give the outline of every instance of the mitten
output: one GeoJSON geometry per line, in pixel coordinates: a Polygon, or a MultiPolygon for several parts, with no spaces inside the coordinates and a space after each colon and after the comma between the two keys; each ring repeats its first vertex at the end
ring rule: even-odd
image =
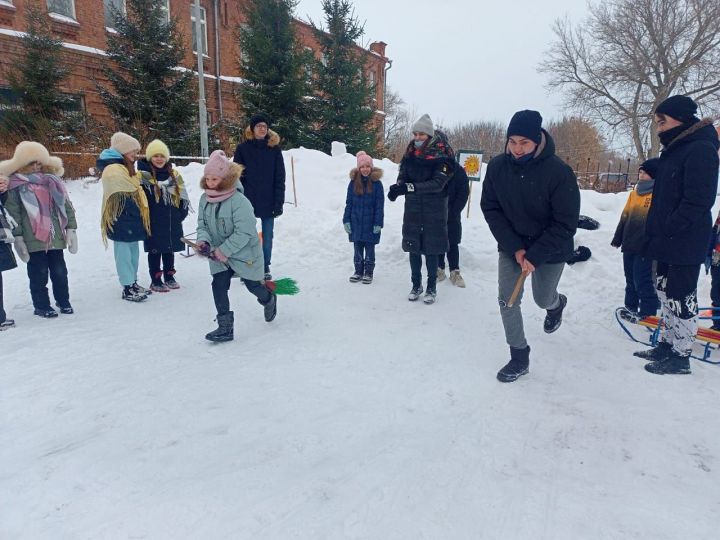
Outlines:
{"type": "Polygon", "coordinates": [[[351,234],[351,224],[349,223],[344,223],[343,225],[345,230],[347,234],[351,234]]]}
{"type": "Polygon", "coordinates": [[[210,257],[211,253],[211,247],[207,241],[201,241],[196,243],[195,251],[200,255],[206,257],[210,257]]]}
{"type": "Polygon", "coordinates": [[[228,259],[228,257],[219,249],[221,248],[216,248],[212,251],[211,256],[211,258],[222,263],[227,263],[228,259]]]}
{"type": "Polygon", "coordinates": [[[66,229],[66,240],[68,251],[72,254],[76,254],[78,251],[78,240],[76,230],[72,229],[66,229]]]}
{"type": "Polygon", "coordinates": [[[15,250],[21,260],[26,263],[29,261],[30,255],[27,248],[26,244],[22,236],[16,236],[14,243],[15,250]]]}
{"type": "Polygon", "coordinates": [[[378,225],[375,225],[373,228],[373,233],[375,234],[379,234],[381,231],[382,227],[378,225]]]}

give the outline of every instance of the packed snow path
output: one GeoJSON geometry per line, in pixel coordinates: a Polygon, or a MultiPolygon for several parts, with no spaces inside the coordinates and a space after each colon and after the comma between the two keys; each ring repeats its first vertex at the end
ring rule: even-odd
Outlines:
{"type": "MultiPolygon", "coordinates": [[[[577,241],[592,248],[592,260],[566,269],[560,288],[570,298],[563,327],[551,337],[542,333],[542,312],[525,296],[526,331],[532,348],[530,374],[511,384],[498,383],[494,374],[508,359],[496,299],[497,250],[479,209],[480,185],[474,185],[470,219],[465,221],[460,263],[469,288],[462,290],[441,282],[436,306],[408,303],[409,266],[399,244],[403,201],[386,202],[386,218],[373,285],[349,284],[353,252],[341,225],[348,172],[355,158],[297,149],[287,154],[289,202],[293,200],[289,159],[295,157],[299,207],[288,205],[277,223],[272,273],[297,279],[303,292],[279,300],[277,320],[265,324],[261,308],[238,281],[230,291],[236,315],[235,342],[213,346],[202,337],[215,326],[208,265],[197,257],[176,259],[181,290],[153,296],[140,306],[121,301],[111,250],[105,250],[99,236],[100,185],[70,182],[70,192],[78,212],[80,253],[67,256],[74,315],[48,321],[33,317],[24,267],[4,274],[7,311],[18,327],[0,334],[0,539],[13,539],[533,539],[715,539],[720,521],[719,401],[720,367],[693,362],[692,376],[650,376],[613,320],[613,309],[623,301],[622,255],[608,245],[627,196],[583,192],[582,212],[601,221],[600,231],[579,231],[577,241]]],[[[194,202],[199,198],[199,164],[182,168],[194,202]]],[[[397,177],[397,166],[384,160],[385,187],[397,177]]],[[[703,274],[700,296],[708,304],[709,280],[703,274]]],[[[141,284],[148,284],[146,260],[141,259],[141,284]]],[[[191,214],[185,230],[193,230],[196,216],[191,214]]]]}

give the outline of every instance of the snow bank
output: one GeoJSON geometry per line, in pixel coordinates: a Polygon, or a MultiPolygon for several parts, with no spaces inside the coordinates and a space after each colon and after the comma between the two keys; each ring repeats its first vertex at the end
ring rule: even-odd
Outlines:
{"type": "MultiPolygon", "coordinates": [[[[690,377],[658,377],[647,374],[613,319],[611,310],[622,302],[624,286],[620,253],[608,245],[627,195],[582,194],[582,211],[602,223],[599,231],[578,231],[577,241],[593,249],[593,259],[566,269],[560,287],[570,300],[562,329],[550,337],[541,331],[544,312],[533,305],[529,286],[524,307],[526,329],[532,348],[531,374],[511,385],[497,383],[494,373],[508,359],[496,302],[496,246],[479,211],[479,185],[473,185],[470,219],[463,218],[462,269],[469,288],[461,290],[441,282],[436,306],[407,303],[410,285],[407,258],[400,248],[403,201],[386,202],[386,224],[378,252],[375,284],[348,284],[353,255],[340,221],[353,156],[298,149],[284,153],[288,174],[285,214],[276,222],[273,272],[298,279],[302,294],[280,300],[277,320],[267,325],[255,300],[236,282],[230,292],[236,316],[236,341],[214,347],[202,338],[214,321],[208,265],[197,257],[176,259],[181,290],[154,296],[140,306],[121,301],[111,251],[103,248],[98,230],[101,185],[69,182],[79,221],[80,254],[67,256],[75,315],[48,321],[33,317],[24,269],[4,273],[6,308],[19,327],[1,334],[0,389],[0,538],[55,539],[59,538],[420,539],[712,539],[718,535],[714,517],[720,497],[718,447],[720,427],[712,412],[720,388],[720,368],[694,362],[690,377]],[[295,208],[291,175],[294,166],[297,197],[295,208]]],[[[182,169],[196,208],[202,165],[194,163],[182,169]]],[[[385,187],[397,177],[397,165],[382,159],[385,187]]],[[[708,301],[708,279],[702,277],[701,298],[708,301]]],[[[140,278],[147,285],[147,267],[143,256],[140,278]]]]}

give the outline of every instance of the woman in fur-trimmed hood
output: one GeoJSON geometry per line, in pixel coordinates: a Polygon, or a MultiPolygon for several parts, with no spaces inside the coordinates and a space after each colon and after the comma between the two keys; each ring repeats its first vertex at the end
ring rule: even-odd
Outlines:
{"type": "Polygon", "coordinates": [[[265,287],[263,280],[263,254],[256,227],[256,221],[252,206],[243,193],[243,186],[237,182],[243,171],[243,166],[229,161],[223,151],[216,150],[211,155],[205,167],[200,186],[205,191],[199,202],[197,236],[197,250],[199,254],[208,258],[211,273],[213,277],[212,290],[217,313],[218,329],[205,335],[209,341],[228,341],[233,339],[234,314],[230,309],[228,293],[233,275],[241,276],[246,287],[264,307],[265,318],[268,323],[274,319],[276,310],[276,296],[265,287]]]}
{"type": "Polygon", "coordinates": [[[701,120],[696,116],[697,106],[690,97],[678,95],[664,100],[655,111],[655,123],[663,147],[655,179],[652,202],[648,214],[646,228],[647,241],[645,254],[656,262],[656,286],[661,305],[664,329],[659,346],[640,354],[653,361],[645,366],[647,371],[657,374],[690,374],[689,358],[697,331],[697,284],[701,265],[705,260],[708,242],[712,228],[711,210],[716,198],[719,166],[718,151],[720,144],[717,133],[710,120],[701,120]]]}
{"type": "Polygon", "coordinates": [[[351,283],[362,280],[364,284],[372,283],[375,264],[375,245],[379,243],[381,230],[384,225],[384,190],[381,181],[383,170],[373,166],[372,158],[366,153],[362,151],[357,154],[357,166],[350,171],[350,181],[347,188],[346,203],[343,218],[343,224],[348,235],[349,241],[354,244],[354,260],[355,272],[350,278],[351,283]]]}
{"type": "Polygon", "coordinates": [[[69,299],[69,288],[63,250],[68,248],[71,253],[77,253],[77,243],[75,211],[70,201],[68,192],[60,177],[64,172],[61,159],[50,155],[48,151],[42,144],[31,141],[23,141],[17,145],[13,158],[0,163],[0,174],[9,177],[9,189],[5,208],[16,223],[13,230],[15,250],[22,261],[27,263],[31,294],[35,314],[46,318],[57,317],[57,313],[51,306],[47,287],[48,277],[52,281],[55,303],[66,315],[73,312],[69,299]]]}
{"type": "Polygon", "coordinates": [[[260,111],[252,116],[249,125],[244,132],[245,140],[236,147],[233,161],[244,166],[244,170],[240,179],[244,189],[244,193],[253,206],[255,216],[261,219],[265,272],[270,280],[270,271],[274,225],[274,219],[282,214],[285,197],[285,169],[281,150],[279,146],[280,136],[270,128],[270,118],[260,111]]]}

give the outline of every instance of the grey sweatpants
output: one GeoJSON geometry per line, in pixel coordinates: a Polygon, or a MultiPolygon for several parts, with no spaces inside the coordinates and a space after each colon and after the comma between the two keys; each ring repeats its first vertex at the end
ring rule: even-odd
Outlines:
{"type": "MultiPolygon", "coordinates": [[[[498,277],[500,311],[504,328],[507,344],[514,348],[523,349],[527,347],[527,343],[524,332],[521,308],[522,290],[513,306],[508,308],[506,304],[511,296],[517,280],[521,274],[521,268],[516,261],[514,255],[499,252],[498,277]]],[[[544,264],[536,268],[531,275],[533,297],[536,304],[543,309],[552,309],[558,307],[560,300],[557,288],[565,263],[544,264]]]]}

